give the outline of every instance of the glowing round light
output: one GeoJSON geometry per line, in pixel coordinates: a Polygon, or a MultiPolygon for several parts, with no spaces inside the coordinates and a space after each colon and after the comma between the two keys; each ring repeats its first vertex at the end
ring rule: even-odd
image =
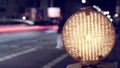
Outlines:
{"type": "Polygon", "coordinates": [[[82,9],[82,10],[75,13],[70,17],[69,17],[64,26],[62,32],[62,38],[64,46],[66,50],[72,57],[78,61],[79,61],[83,64],[94,64],[98,62],[100,60],[104,58],[109,54],[112,49],[114,45],[115,39],[115,33],[114,28],[112,24],[107,17],[95,10],[91,9],[87,9],[89,8],[85,9],[82,9]]]}
{"type": "Polygon", "coordinates": [[[110,19],[112,17],[109,15],[106,16],[110,19]]]}
{"type": "Polygon", "coordinates": [[[26,16],[23,16],[22,19],[25,20],[26,20],[26,16]]]}
{"type": "Polygon", "coordinates": [[[86,0],[83,0],[80,2],[85,3],[86,3],[86,0]]]}
{"type": "Polygon", "coordinates": [[[117,18],[119,15],[117,12],[114,16],[114,18],[117,18]]]}
{"type": "Polygon", "coordinates": [[[108,11],[103,11],[104,16],[105,15],[109,15],[111,13],[108,11]]]}

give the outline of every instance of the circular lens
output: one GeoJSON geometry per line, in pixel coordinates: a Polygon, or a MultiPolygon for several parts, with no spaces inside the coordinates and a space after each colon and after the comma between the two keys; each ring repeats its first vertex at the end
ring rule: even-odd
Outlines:
{"type": "Polygon", "coordinates": [[[112,49],[114,45],[115,39],[115,32],[112,24],[106,16],[105,16],[101,13],[97,11],[90,9],[84,9],[82,10],[77,12],[70,17],[69,17],[64,26],[62,32],[62,38],[64,46],[66,50],[72,57],[78,61],[79,61],[84,64],[92,64],[96,63],[100,60],[104,58],[109,54],[112,49]]]}

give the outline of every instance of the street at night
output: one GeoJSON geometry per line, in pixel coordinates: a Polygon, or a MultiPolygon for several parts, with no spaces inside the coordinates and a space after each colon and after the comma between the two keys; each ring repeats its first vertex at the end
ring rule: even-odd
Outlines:
{"type": "MultiPolygon", "coordinates": [[[[56,41],[57,37],[57,35],[56,30],[38,30],[34,31],[21,31],[15,32],[1,33],[0,36],[0,68],[67,68],[65,67],[69,64],[78,63],[70,57],[66,52],[64,49],[65,48],[57,49],[55,48],[57,43],[56,41]]],[[[106,60],[107,61],[108,59],[115,60],[114,56],[113,55],[109,56],[106,60]]],[[[119,54],[118,52],[117,56],[115,56],[118,61],[119,59],[119,54]]],[[[119,50],[118,46],[115,48],[117,52],[116,51],[116,54],[119,50]]]]}
{"type": "Polygon", "coordinates": [[[68,56],[63,48],[61,49],[57,49],[55,48],[56,44],[56,41],[57,35],[55,30],[45,30],[43,31],[25,31],[21,32],[5,33],[1,33],[0,36],[0,68],[65,68],[66,66],[67,65],[75,62],[72,58],[68,56]]]}
{"type": "Polygon", "coordinates": [[[0,68],[120,68],[120,0],[110,0],[112,1],[106,0],[0,0],[0,68]],[[77,65],[73,65],[77,63],[77,65]]]}

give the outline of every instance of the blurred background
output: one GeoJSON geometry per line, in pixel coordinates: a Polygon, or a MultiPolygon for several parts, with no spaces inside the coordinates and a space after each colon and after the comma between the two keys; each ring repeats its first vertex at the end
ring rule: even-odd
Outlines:
{"type": "Polygon", "coordinates": [[[98,11],[102,13],[109,18],[109,19],[114,26],[117,37],[116,38],[116,42],[114,47],[112,51],[106,58],[101,61],[103,62],[116,63],[117,67],[115,68],[120,68],[119,64],[120,60],[120,40],[119,36],[120,28],[120,0],[0,0],[0,68],[66,68],[67,64],[78,63],[68,55],[62,46],[62,44],[59,36],[61,35],[61,30],[67,18],[77,11],[78,11],[82,8],[88,6],[90,6],[94,8],[98,11]]]}

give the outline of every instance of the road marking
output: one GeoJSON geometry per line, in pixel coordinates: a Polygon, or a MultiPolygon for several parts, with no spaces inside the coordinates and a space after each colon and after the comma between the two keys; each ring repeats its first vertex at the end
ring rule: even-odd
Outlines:
{"type": "Polygon", "coordinates": [[[56,33],[58,31],[56,30],[46,30],[43,32],[48,33],[56,33]]]}
{"type": "Polygon", "coordinates": [[[32,52],[37,50],[37,48],[33,48],[20,52],[6,56],[5,56],[2,58],[0,58],[0,62],[8,60],[18,56],[32,52]]]}
{"type": "Polygon", "coordinates": [[[64,54],[59,57],[50,62],[42,67],[43,68],[51,68],[55,65],[63,60],[67,57],[68,57],[68,54],[64,54]]]}

